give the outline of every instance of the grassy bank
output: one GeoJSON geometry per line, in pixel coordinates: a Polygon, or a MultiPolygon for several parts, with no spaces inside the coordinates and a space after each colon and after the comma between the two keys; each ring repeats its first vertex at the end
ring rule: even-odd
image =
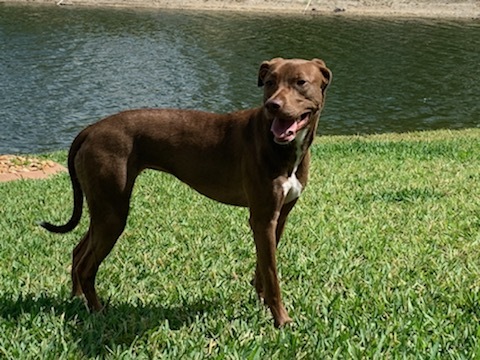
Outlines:
{"type": "MultiPolygon", "coordinates": [[[[273,328],[269,313],[261,308],[249,283],[254,269],[254,248],[247,222],[247,210],[220,205],[200,196],[164,174],[148,172],[140,177],[136,187],[127,230],[101,269],[98,278],[100,296],[108,302],[108,310],[103,315],[89,315],[79,300],[68,300],[70,252],[87,226],[85,219],[73,233],[63,236],[49,234],[35,225],[35,221],[43,219],[60,222],[68,219],[71,209],[71,196],[68,176],[63,174],[47,180],[0,183],[0,358],[160,358],[222,358],[226,359],[401,358],[473,358],[480,355],[480,184],[480,129],[362,137],[319,137],[314,147],[310,184],[292,213],[279,252],[279,264],[285,303],[295,321],[292,327],[278,331],[273,328]]],[[[48,154],[49,159],[65,162],[66,153],[48,154]]]]}

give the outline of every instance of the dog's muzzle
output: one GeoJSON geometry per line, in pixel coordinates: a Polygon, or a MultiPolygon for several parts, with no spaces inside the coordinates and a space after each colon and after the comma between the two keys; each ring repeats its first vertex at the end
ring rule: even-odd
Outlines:
{"type": "Polygon", "coordinates": [[[298,132],[307,126],[310,121],[312,115],[311,111],[303,113],[299,118],[293,118],[289,117],[283,118],[277,115],[273,119],[272,124],[270,129],[274,136],[274,141],[278,144],[287,144],[291,142],[295,139],[298,132]]]}

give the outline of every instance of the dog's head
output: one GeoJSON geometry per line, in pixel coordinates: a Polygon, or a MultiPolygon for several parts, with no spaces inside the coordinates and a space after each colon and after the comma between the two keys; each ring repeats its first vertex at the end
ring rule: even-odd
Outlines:
{"type": "Polygon", "coordinates": [[[260,67],[258,77],[258,86],[264,86],[264,95],[263,108],[267,119],[271,122],[270,129],[273,134],[275,142],[279,144],[287,144],[293,141],[301,130],[308,128],[316,129],[319,116],[324,103],[326,90],[332,79],[332,73],[326,66],[323,60],[315,59],[310,61],[298,59],[288,59],[277,58],[263,62],[260,67]]]}

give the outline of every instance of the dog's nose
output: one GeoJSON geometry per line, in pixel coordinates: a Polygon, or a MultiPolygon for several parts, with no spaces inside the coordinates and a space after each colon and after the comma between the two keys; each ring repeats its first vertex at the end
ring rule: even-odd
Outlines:
{"type": "Polygon", "coordinates": [[[276,98],[278,99],[270,99],[266,101],[265,106],[270,112],[275,112],[281,109],[283,105],[283,103],[280,99],[276,98]]]}

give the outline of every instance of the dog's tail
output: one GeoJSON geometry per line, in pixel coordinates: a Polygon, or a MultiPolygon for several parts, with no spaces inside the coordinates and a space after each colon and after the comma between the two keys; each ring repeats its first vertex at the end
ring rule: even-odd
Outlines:
{"type": "Polygon", "coordinates": [[[74,141],[70,149],[68,157],[68,166],[73,192],[73,203],[74,203],[72,216],[66,224],[62,225],[55,225],[48,222],[40,222],[39,225],[51,232],[58,233],[66,233],[72,231],[79,223],[82,215],[83,205],[83,192],[79,181],[77,175],[75,167],[75,157],[85,137],[81,132],[74,141]]]}

